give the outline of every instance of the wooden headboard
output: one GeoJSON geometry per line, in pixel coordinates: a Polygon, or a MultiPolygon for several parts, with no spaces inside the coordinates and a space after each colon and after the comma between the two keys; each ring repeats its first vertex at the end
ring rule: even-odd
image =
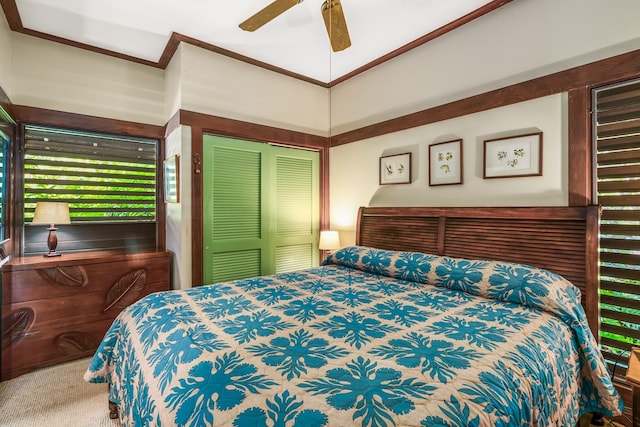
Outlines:
{"type": "Polygon", "coordinates": [[[424,207],[360,207],[356,232],[356,244],[384,249],[413,251],[452,257],[516,262],[543,268],[559,274],[581,289],[583,303],[591,329],[597,332],[598,316],[598,226],[599,208],[595,206],[582,207],[497,207],[467,208],[445,207],[440,208],[424,207]]]}

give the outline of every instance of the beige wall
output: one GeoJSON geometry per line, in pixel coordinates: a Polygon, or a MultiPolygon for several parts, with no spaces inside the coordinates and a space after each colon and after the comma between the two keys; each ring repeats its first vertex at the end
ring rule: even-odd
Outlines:
{"type": "Polygon", "coordinates": [[[10,98],[11,96],[12,83],[11,74],[12,41],[12,34],[4,15],[1,11],[0,14],[0,89],[1,87],[10,98]]]}
{"type": "Polygon", "coordinates": [[[354,243],[355,220],[359,206],[566,206],[568,202],[568,151],[566,117],[567,101],[564,93],[440,122],[333,148],[330,152],[331,177],[330,182],[331,226],[341,232],[341,240],[344,245],[354,243]],[[483,140],[492,138],[539,131],[543,131],[543,176],[483,180],[483,140]],[[429,186],[428,145],[459,138],[463,138],[463,185],[429,186]],[[412,184],[379,186],[379,156],[412,152],[412,184]]]}
{"type": "Polygon", "coordinates": [[[181,45],[166,70],[146,66],[16,33],[2,33],[0,27],[0,35],[7,35],[14,55],[7,57],[5,62],[11,65],[5,81],[12,81],[10,95],[13,103],[17,104],[163,126],[178,109],[182,109],[320,135],[328,135],[329,123],[329,95],[327,89],[254,66],[190,45],[181,45]]]}
{"type": "MultiPolygon", "coordinates": [[[[331,174],[330,179],[331,227],[340,230],[344,244],[354,243],[355,215],[359,206],[501,206],[566,205],[568,200],[566,94],[560,94],[377,137],[333,148],[330,153],[331,174]],[[531,130],[544,131],[543,172],[542,177],[482,180],[482,140],[508,133],[518,133],[531,130]],[[464,138],[464,183],[459,185],[428,187],[428,144],[455,138],[464,138]],[[409,185],[378,186],[379,156],[407,151],[413,152],[414,181],[409,185]]],[[[533,1],[515,1],[462,27],[333,87],[331,91],[331,135],[337,134],[524,81],[640,48],[640,27],[636,22],[640,12],[640,2],[633,0],[617,0],[616,6],[597,0],[537,0],[533,1]]]]}
{"type": "Polygon", "coordinates": [[[180,80],[181,84],[182,108],[188,110],[245,121],[319,135],[328,135],[329,123],[329,96],[328,89],[248,64],[184,43],[181,48],[180,80]]]}
{"type": "Polygon", "coordinates": [[[182,107],[182,91],[181,70],[183,45],[180,45],[174,54],[171,60],[165,70],[164,84],[165,100],[165,121],[167,121],[182,107]]]}
{"type": "Polygon", "coordinates": [[[617,0],[613,3],[600,0],[518,0],[510,3],[457,29],[334,87],[331,94],[332,134],[337,134],[363,126],[531,79],[640,48],[640,0],[617,0]]]}
{"type": "Polygon", "coordinates": [[[173,253],[172,264],[172,281],[174,288],[186,288],[191,287],[192,278],[191,269],[191,236],[192,232],[191,223],[191,170],[191,128],[183,125],[167,136],[165,145],[167,158],[179,154],[179,203],[166,203],[166,233],[167,249],[173,253]]]}
{"type": "Polygon", "coordinates": [[[160,125],[164,125],[164,71],[158,69],[21,34],[13,33],[13,46],[12,75],[13,81],[12,102],[16,104],[123,120],[160,125]]]}

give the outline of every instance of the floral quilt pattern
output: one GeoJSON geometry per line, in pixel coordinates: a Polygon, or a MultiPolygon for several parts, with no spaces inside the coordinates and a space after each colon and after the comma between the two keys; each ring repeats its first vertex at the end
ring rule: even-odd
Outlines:
{"type": "Polygon", "coordinates": [[[110,383],[110,399],[119,405],[121,421],[126,426],[408,426],[572,426],[584,412],[618,415],[623,407],[585,319],[578,289],[558,275],[529,266],[499,262],[458,259],[408,252],[395,252],[355,246],[342,249],[329,256],[319,268],[149,295],[123,311],[108,330],[85,375],[87,382],[110,383]]]}

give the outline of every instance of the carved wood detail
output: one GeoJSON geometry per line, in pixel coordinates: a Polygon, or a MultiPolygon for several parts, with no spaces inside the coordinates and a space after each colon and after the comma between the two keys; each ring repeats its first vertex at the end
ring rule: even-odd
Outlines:
{"type": "Polygon", "coordinates": [[[97,344],[93,338],[86,333],[78,332],[67,332],[59,335],[55,341],[56,347],[64,354],[68,356],[92,352],[97,348],[97,344]]]}
{"type": "Polygon", "coordinates": [[[82,266],[56,266],[58,267],[39,269],[38,271],[43,277],[56,284],[71,287],[83,287],[87,285],[88,281],[88,277],[85,268],[82,266]]]}
{"type": "Polygon", "coordinates": [[[27,334],[32,325],[35,318],[35,312],[30,308],[23,308],[10,313],[9,315],[2,319],[2,349],[4,350],[27,334]]]}
{"type": "Polygon", "coordinates": [[[114,308],[121,309],[136,301],[146,284],[146,271],[143,269],[137,269],[121,277],[111,288],[107,294],[105,312],[110,309],[114,308]]]}
{"type": "Polygon", "coordinates": [[[122,308],[153,292],[169,290],[170,255],[166,252],[151,252],[127,253],[116,251],[96,251],[91,252],[65,253],[63,257],[55,259],[40,256],[22,257],[12,257],[2,265],[2,355],[0,365],[0,380],[4,381],[45,366],[92,355],[100,341],[122,308]]]}

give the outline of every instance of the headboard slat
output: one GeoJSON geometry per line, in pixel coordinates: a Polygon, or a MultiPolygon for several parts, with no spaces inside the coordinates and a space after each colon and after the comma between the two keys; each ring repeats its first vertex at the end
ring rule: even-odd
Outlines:
{"type": "Polygon", "coordinates": [[[356,244],[384,249],[414,251],[460,258],[495,260],[515,262],[543,268],[559,274],[577,286],[581,291],[590,326],[596,329],[598,320],[597,275],[597,246],[593,243],[598,239],[597,220],[599,211],[597,206],[583,207],[489,207],[485,208],[427,207],[364,207],[360,208],[356,233],[356,244]]]}

